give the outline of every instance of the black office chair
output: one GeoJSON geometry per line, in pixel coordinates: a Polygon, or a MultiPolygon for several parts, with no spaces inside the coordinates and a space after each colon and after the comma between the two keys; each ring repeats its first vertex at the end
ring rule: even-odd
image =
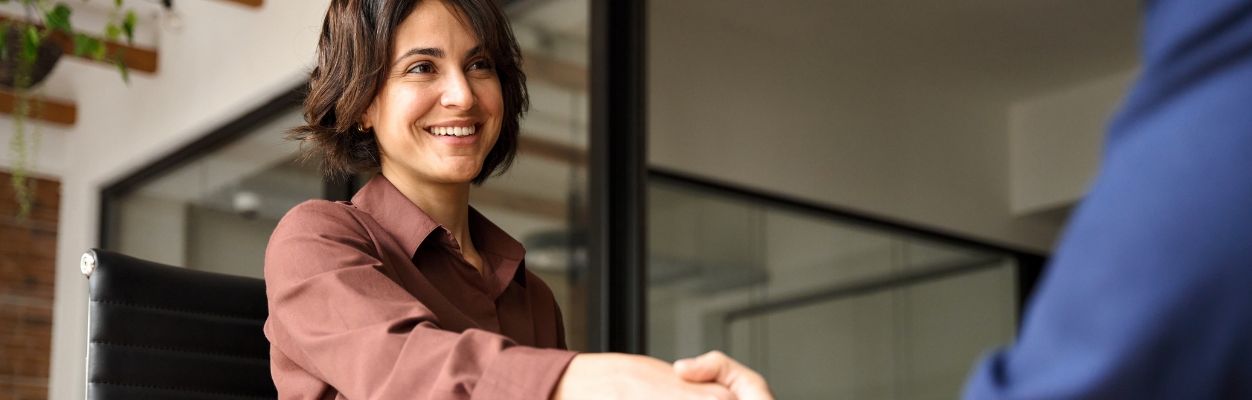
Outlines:
{"type": "Polygon", "coordinates": [[[263,280],[173,267],[143,260],[104,250],[93,249],[82,256],[82,271],[90,280],[89,345],[87,364],[87,400],[142,399],[205,400],[212,399],[276,399],[277,395],[269,370],[269,344],[261,329],[268,313],[263,280]]]}

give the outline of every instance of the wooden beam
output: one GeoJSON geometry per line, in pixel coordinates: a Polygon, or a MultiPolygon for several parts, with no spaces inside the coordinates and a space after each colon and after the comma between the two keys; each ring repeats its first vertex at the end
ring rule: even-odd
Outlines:
{"type": "MultiPolygon", "coordinates": [[[[156,72],[158,59],[156,50],[131,46],[124,43],[105,41],[106,54],[113,55],[119,50],[123,51],[123,59],[129,70],[148,73],[156,72]]],[[[60,46],[64,55],[73,56],[74,50],[73,40],[71,36],[61,31],[55,31],[48,38],[60,46]]],[[[12,17],[0,15],[0,21],[13,21],[12,17]]],[[[78,56],[90,60],[90,57],[78,56]]]]}
{"type": "Polygon", "coordinates": [[[577,92],[586,92],[588,87],[588,75],[587,68],[566,61],[544,56],[531,52],[523,51],[523,69],[529,79],[533,79],[543,81],[565,89],[577,92]]]}
{"type": "MultiPolygon", "coordinates": [[[[31,105],[31,113],[30,118],[42,120],[53,123],[65,125],[71,125],[75,124],[77,111],[75,105],[67,102],[45,99],[35,99],[31,105]]],[[[12,115],[16,102],[16,97],[12,92],[4,91],[0,91],[0,113],[8,114],[12,115]]]]}
{"type": "Polygon", "coordinates": [[[587,164],[587,151],[583,149],[567,144],[551,140],[531,137],[523,133],[519,139],[518,148],[519,153],[536,156],[554,161],[570,164],[576,166],[585,167],[587,164]]]}
{"type": "Polygon", "coordinates": [[[263,5],[263,0],[222,0],[225,1],[235,3],[255,8],[259,8],[263,5]]]}

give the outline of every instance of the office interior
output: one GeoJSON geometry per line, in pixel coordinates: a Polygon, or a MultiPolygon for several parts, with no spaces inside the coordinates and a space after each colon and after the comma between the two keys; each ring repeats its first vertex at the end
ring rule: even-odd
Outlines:
{"type": "MultiPolygon", "coordinates": [[[[1012,343],[1025,302],[1072,207],[1081,199],[1099,164],[1102,131],[1137,71],[1140,9],[1137,0],[1084,1],[656,0],[634,4],[635,17],[608,13],[610,0],[502,0],[523,51],[532,108],[523,121],[519,158],[507,173],[471,190],[471,205],[527,246],[526,267],[550,285],[563,311],[569,347],[582,351],[633,351],[670,361],[721,349],[766,377],[779,398],[942,399],[958,396],[972,365],[991,350],[1012,343]],[[605,146],[596,121],[618,111],[596,111],[610,85],[595,75],[607,71],[605,52],[638,63],[635,128],[640,167],[637,262],[610,264],[637,278],[634,285],[614,283],[595,241],[606,221],[596,190],[621,165],[601,163],[604,152],[621,156],[623,150],[605,146]],[[597,20],[632,23],[640,54],[616,49],[597,20]],[[610,304],[635,301],[622,316],[610,304]]],[[[348,200],[369,174],[331,181],[282,132],[302,122],[300,101],[328,0],[263,0],[254,5],[224,0],[185,0],[167,7],[157,2],[128,1],[140,17],[133,46],[157,52],[156,71],[132,73],[128,84],[94,61],[66,57],[52,72],[39,95],[76,105],[74,123],[39,123],[40,146],[30,152],[40,200],[31,220],[15,220],[12,187],[5,185],[0,284],[0,399],[83,399],[87,286],[78,266],[82,251],[97,247],[184,268],[260,278],[267,237],[287,210],[307,199],[348,200]]],[[[74,12],[100,19],[108,7],[76,3],[74,12]]],[[[6,178],[14,155],[7,151],[0,158],[6,178]]],[[[0,137],[8,143],[14,131],[3,122],[0,137]]]]}

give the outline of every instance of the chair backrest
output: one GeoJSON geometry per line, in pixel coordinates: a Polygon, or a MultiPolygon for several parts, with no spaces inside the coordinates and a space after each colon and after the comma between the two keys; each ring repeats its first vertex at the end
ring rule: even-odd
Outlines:
{"type": "Polygon", "coordinates": [[[267,314],[264,280],[205,272],[154,263],[103,250],[94,249],[83,255],[82,268],[90,280],[89,345],[87,364],[87,400],[140,399],[225,399],[278,398],[269,369],[269,345],[262,330],[267,314]]]}

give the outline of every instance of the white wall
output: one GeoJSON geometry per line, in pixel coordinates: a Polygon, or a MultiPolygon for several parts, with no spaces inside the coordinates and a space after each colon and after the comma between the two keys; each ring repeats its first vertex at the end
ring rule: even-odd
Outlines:
{"type": "MultiPolygon", "coordinates": [[[[44,141],[46,156],[39,162],[40,172],[62,180],[62,197],[58,243],[57,273],[49,398],[58,400],[79,399],[84,397],[87,285],[77,266],[82,252],[97,245],[99,192],[103,187],[233,119],[302,82],[310,66],[328,0],[266,0],[263,8],[255,9],[220,1],[175,1],[182,23],[180,30],[162,26],[151,34],[151,42],[159,51],[159,70],[154,74],[133,73],[130,85],[122,83],[114,69],[66,57],[49,78],[47,94],[73,101],[78,107],[78,123],[59,132],[47,129],[44,141]]],[[[7,119],[0,119],[0,132],[11,133],[7,119]]],[[[160,26],[153,18],[144,18],[148,28],[160,26]]],[[[130,0],[135,7],[145,7],[143,2],[130,0]]]]}
{"type": "Polygon", "coordinates": [[[1020,215],[1044,212],[1073,205],[1086,194],[1098,168],[1105,128],[1132,81],[1137,75],[1136,71],[1125,71],[1013,103],[1009,109],[1009,123],[1011,170],[1011,204],[1013,213],[1020,215]]]}

